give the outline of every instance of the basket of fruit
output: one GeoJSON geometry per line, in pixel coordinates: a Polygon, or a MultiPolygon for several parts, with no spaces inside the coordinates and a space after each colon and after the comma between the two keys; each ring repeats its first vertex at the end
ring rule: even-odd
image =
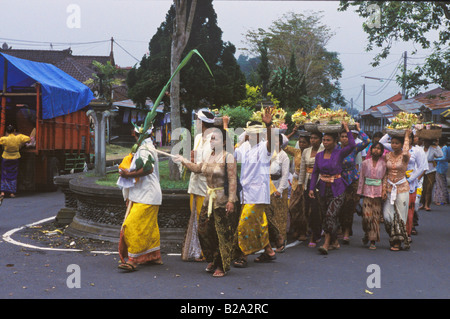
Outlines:
{"type": "Polygon", "coordinates": [[[412,129],[412,127],[418,123],[419,119],[416,114],[403,112],[400,112],[392,121],[386,128],[386,133],[392,137],[404,137],[407,129],[412,129]]]}
{"type": "Polygon", "coordinates": [[[431,123],[425,123],[423,124],[416,124],[415,127],[416,131],[416,135],[420,138],[430,140],[434,140],[440,138],[442,135],[442,126],[431,123]]]}
{"type": "Polygon", "coordinates": [[[339,133],[343,131],[342,123],[338,121],[330,121],[327,123],[323,124],[319,124],[317,125],[317,129],[319,132],[326,133],[339,133]]]}

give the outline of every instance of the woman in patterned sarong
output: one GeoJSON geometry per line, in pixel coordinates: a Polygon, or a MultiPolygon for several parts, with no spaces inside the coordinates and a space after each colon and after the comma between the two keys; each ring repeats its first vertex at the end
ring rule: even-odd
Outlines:
{"type": "MultiPolygon", "coordinates": [[[[344,203],[339,217],[340,225],[342,229],[343,236],[342,241],[343,244],[349,244],[350,238],[352,234],[353,217],[356,210],[356,207],[359,201],[359,197],[357,194],[359,172],[356,166],[356,158],[359,152],[363,151],[370,143],[370,139],[360,128],[359,123],[356,123],[357,131],[362,140],[362,142],[357,143],[354,149],[344,160],[342,165],[343,169],[342,173],[342,177],[347,185],[345,192],[344,203]]],[[[340,144],[338,148],[344,147],[348,144],[348,140],[344,131],[340,136],[340,144]]]]}
{"type": "Polygon", "coordinates": [[[284,142],[287,143],[287,139],[283,134],[279,134],[279,139],[276,144],[274,153],[271,160],[270,169],[270,204],[265,211],[269,224],[269,237],[271,241],[276,243],[276,252],[284,252],[286,247],[287,241],[288,202],[288,192],[289,180],[288,182],[290,161],[288,156],[281,148],[284,142]]]}
{"type": "MultiPolygon", "coordinates": [[[[288,209],[290,220],[290,230],[292,233],[294,238],[299,241],[303,241],[307,239],[306,236],[308,228],[308,218],[307,213],[304,208],[304,203],[306,199],[304,197],[304,189],[299,187],[300,170],[303,151],[310,146],[310,132],[299,132],[298,144],[299,148],[295,148],[286,144],[283,148],[283,150],[294,158],[294,168],[295,168],[292,181],[292,192],[289,200],[288,209]]],[[[289,136],[298,131],[298,128],[294,128],[293,132],[289,136]]]]}
{"type": "Polygon", "coordinates": [[[364,233],[363,242],[365,245],[370,241],[369,249],[376,249],[375,242],[380,242],[380,227],[379,227],[382,210],[382,180],[384,177],[386,170],[386,164],[384,158],[380,158],[384,152],[384,146],[380,143],[374,143],[370,150],[371,153],[369,158],[363,161],[361,168],[358,186],[357,194],[363,196],[363,212],[362,225],[364,233]]]}
{"type": "Polygon", "coordinates": [[[322,218],[319,205],[317,198],[310,198],[308,195],[311,176],[314,166],[316,154],[324,149],[322,142],[323,135],[319,132],[311,132],[310,139],[311,147],[306,148],[302,154],[299,177],[299,187],[302,191],[303,205],[302,209],[304,210],[305,214],[311,234],[308,247],[312,248],[316,247],[317,242],[319,242],[321,238],[322,225],[321,224],[321,218],[322,218]]]}
{"type": "Polygon", "coordinates": [[[406,227],[409,203],[409,184],[406,178],[406,174],[408,163],[410,158],[409,147],[410,131],[408,129],[404,138],[392,136],[391,141],[392,152],[386,154],[386,173],[383,182],[383,191],[382,196],[385,201],[383,209],[384,221],[385,228],[389,236],[390,248],[393,251],[399,251],[403,242],[403,249],[409,249],[409,242],[406,227]]]}
{"type": "Polygon", "coordinates": [[[231,261],[233,260],[234,246],[234,238],[237,221],[235,210],[237,199],[237,166],[233,155],[225,151],[227,134],[225,130],[219,130],[217,127],[211,135],[211,152],[204,163],[195,164],[187,161],[180,157],[181,163],[194,173],[201,173],[206,177],[207,189],[207,194],[200,211],[198,233],[201,248],[207,262],[206,271],[212,273],[214,277],[223,277],[230,268],[231,261]]]}
{"type": "Polygon", "coordinates": [[[352,133],[349,131],[347,123],[343,123],[344,128],[347,133],[348,141],[348,145],[340,149],[336,149],[337,134],[325,133],[322,142],[324,146],[324,151],[317,153],[311,179],[309,191],[309,197],[315,198],[315,189],[318,188],[319,198],[319,202],[323,216],[323,229],[325,233],[325,242],[319,249],[320,254],[328,254],[328,249],[335,249],[339,247],[337,240],[338,218],[339,213],[344,201],[346,185],[341,175],[343,159],[349,155],[355,147],[355,142],[352,133]]]}

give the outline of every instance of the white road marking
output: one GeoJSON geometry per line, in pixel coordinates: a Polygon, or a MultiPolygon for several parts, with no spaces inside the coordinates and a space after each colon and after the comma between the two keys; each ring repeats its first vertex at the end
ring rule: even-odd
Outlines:
{"type": "MultiPolygon", "coordinates": [[[[19,231],[27,227],[30,227],[41,224],[54,219],[55,217],[54,215],[53,217],[47,218],[27,225],[13,229],[7,232],[2,235],[2,239],[6,242],[27,248],[35,249],[40,250],[57,251],[76,252],[81,252],[84,250],[76,249],[70,249],[56,248],[42,247],[19,242],[11,238],[12,235],[18,231],[19,231]]],[[[118,252],[104,251],[91,251],[91,253],[98,254],[118,254],[118,252]]]]}

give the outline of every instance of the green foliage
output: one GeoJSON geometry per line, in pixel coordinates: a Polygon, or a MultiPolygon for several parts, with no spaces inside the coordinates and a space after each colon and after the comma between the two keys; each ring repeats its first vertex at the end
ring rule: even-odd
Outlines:
{"type": "Polygon", "coordinates": [[[102,89],[103,96],[106,100],[111,101],[112,97],[112,91],[114,86],[122,84],[123,80],[116,77],[122,73],[120,69],[116,68],[109,60],[105,65],[99,62],[94,60],[92,63],[94,67],[97,71],[96,73],[92,73],[92,77],[82,83],[88,86],[92,86],[93,91],[98,91],[100,95],[102,89]]]}
{"type": "Polygon", "coordinates": [[[220,114],[229,116],[230,118],[229,127],[236,128],[245,128],[246,124],[249,120],[253,113],[253,109],[243,106],[239,106],[233,107],[226,105],[227,106],[223,106],[220,110],[220,114]]]}
{"type": "Polygon", "coordinates": [[[271,68],[271,75],[269,88],[280,101],[281,106],[294,108],[311,106],[310,102],[317,102],[326,107],[330,107],[334,105],[345,105],[338,80],[342,75],[343,68],[335,52],[326,51],[326,45],[333,35],[329,28],[321,22],[323,17],[318,13],[313,13],[306,15],[291,12],[284,15],[278,20],[274,21],[267,31],[261,28],[255,31],[251,30],[247,32],[246,39],[249,46],[248,51],[264,58],[262,54],[267,52],[268,64],[271,68]]]}
{"type": "Polygon", "coordinates": [[[251,86],[247,84],[246,83],[245,89],[246,87],[246,98],[242,100],[239,101],[238,104],[245,108],[249,108],[249,109],[253,108],[261,101],[263,97],[262,95],[261,88],[258,86],[251,86]]]}
{"type": "Polygon", "coordinates": [[[261,42],[257,44],[259,53],[260,55],[260,64],[259,64],[257,69],[257,73],[259,76],[261,82],[262,90],[262,95],[266,95],[269,89],[270,74],[271,74],[269,65],[268,48],[268,40],[263,38],[261,42]]]}

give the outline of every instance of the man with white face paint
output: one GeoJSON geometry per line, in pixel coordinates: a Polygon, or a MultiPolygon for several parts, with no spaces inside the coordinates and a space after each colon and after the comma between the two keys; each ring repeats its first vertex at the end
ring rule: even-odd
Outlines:
{"type": "Polygon", "coordinates": [[[256,122],[251,122],[247,124],[246,132],[249,136],[248,140],[235,149],[235,157],[238,163],[241,163],[241,167],[240,182],[242,186],[241,198],[242,209],[237,231],[238,243],[238,247],[241,253],[241,257],[234,261],[234,266],[242,268],[247,266],[247,256],[264,248],[264,252],[253,261],[258,262],[269,262],[276,259],[275,253],[272,248],[269,241],[268,224],[265,210],[270,203],[270,165],[272,141],[272,129],[271,131],[272,119],[271,108],[265,108],[262,120],[263,124],[256,122]],[[266,127],[267,140],[261,139],[266,127]]]}
{"type": "MultiPolygon", "coordinates": [[[[185,261],[203,261],[202,253],[198,236],[198,219],[207,191],[206,177],[201,173],[191,172],[188,190],[190,197],[190,209],[191,213],[183,244],[181,258],[185,261]]],[[[206,134],[208,129],[214,126],[214,114],[207,109],[202,109],[197,112],[197,122],[196,127],[200,130],[195,136],[193,149],[191,152],[191,162],[196,163],[205,162],[211,153],[211,148],[210,144],[211,134],[206,134]]]]}

